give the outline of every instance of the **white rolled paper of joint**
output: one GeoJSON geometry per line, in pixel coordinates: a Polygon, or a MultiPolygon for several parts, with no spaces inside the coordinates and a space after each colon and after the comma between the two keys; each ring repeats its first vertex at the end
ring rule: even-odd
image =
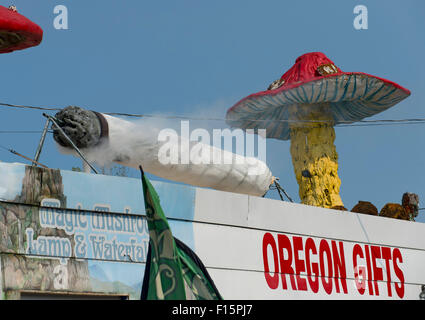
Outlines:
{"type": "Polygon", "coordinates": [[[161,139],[160,130],[147,124],[133,122],[107,115],[100,114],[105,118],[108,125],[108,135],[97,147],[82,149],[87,159],[99,165],[103,165],[112,161],[128,167],[139,168],[140,164],[145,171],[162,178],[201,187],[207,187],[218,190],[257,196],[263,196],[268,190],[274,179],[270,170],[264,162],[254,157],[246,157],[199,142],[190,141],[180,136],[175,139],[161,139]],[[227,159],[227,162],[219,161],[213,161],[217,160],[227,159]]]}

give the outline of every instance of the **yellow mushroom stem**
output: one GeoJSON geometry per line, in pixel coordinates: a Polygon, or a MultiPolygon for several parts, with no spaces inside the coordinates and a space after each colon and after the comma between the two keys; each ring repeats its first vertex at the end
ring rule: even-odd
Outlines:
{"type": "MultiPolygon", "coordinates": [[[[291,124],[291,145],[290,149],[296,178],[299,185],[299,194],[302,204],[328,208],[335,206],[344,206],[339,194],[341,181],[338,176],[338,155],[334,144],[335,136],[335,132],[331,122],[327,120],[324,122],[299,122],[291,124]]],[[[303,119],[306,119],[306,113],[311,120],[324,120],[329,119],[326,105],[311,106],[307,105],[303,105],[294,110],[298,116],[304,114],[303,119]]]]}

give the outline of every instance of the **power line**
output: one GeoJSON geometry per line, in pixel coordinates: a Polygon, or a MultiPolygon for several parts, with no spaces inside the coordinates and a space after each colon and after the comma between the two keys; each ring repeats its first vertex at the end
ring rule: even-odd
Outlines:
{"type": "MultiPolygon", "coordinates": [[[[393,120],[395,121],[384,123],[361,123],[345,124],[337,125],[335,126],[339,128],[350,127],[360,127],[379,126],[398,125],[404,125],[421,124],[425,124],[425,120],[423,121],[413,121],[409,122],[403,121],[401,122],[397,120],[393,120]]],[[[407,120],[409,119],[404,119],[407,120]]],[[[358,121],[361,122],[363,121],[358,121]]]]}
{"type": "MultiPolygon", "coordinates": [[[[413,118],[411,119],[391,119],[373,120],[345,121],[338,121],[337,127],[373,126],[383,125],[406,124],[425,124],[425,118],[413,118]]],[[[166,115],[138,114],[114,112],[106,113],[103,114],[114,116],[119,116],[143,118],[152,118],[184,120],[209,121],[227,121],[228,119],[223,118],[203,117],[199,117],[179,115],[166,115]]],[[[244,121],[259,122],[272,122],[295,123],[314,123],[318,122],[322,123],[327,122],[333,122],[333,120],[301,120],[279,119],[243,119],[244,121]]],[[[30,109],[46,111],[59,111],[63,108],[53,107],[27,106],[28,105],[17,105],[0,102],[0,106],[24,109],[30,109]]]]}
{"type": "MultiPolygon", "coordinates": [[[[41,133],[44,131],[36,130],[31,131],[25,130],[10,130],[8,131],[0,131],[0,134],[35,134],[41,133]]],[[[52,133],[54,132],[50,130],[47,132],[52,133]]]]}
{"type": "MultiPolygon", "coordinates": [[[[383,125],[404,124],[421,124],[425,123],[425,118],[418,118],[416,119],[396,119],[374,120],[345,121],[338,121],[339,123],[335,126],[342,126],[340,127],[351,126],[363,126],[375,124],[383,125]]],[[[104,114],[117,116],[138,117],[140,118],[145,117],[153,118],[170,119],[192,120],[201,121],[228,121],[228,119],[222,118],[198,117],[179,115],[158,115],[140,114],[118,113],[106,113],[104,114]]],[[[243,121],[260,122],[272,122],[295,123],[302,123],[333,122],[333,120],[301,120],[279,119],[242,119],[243,121]]]]}
{"type": "Polygon", "coordinates": [[[17,105],[5,103],[1,103],[0,101],[0,105],[3,106],[16,108],[29,109],[43,110],[48,111],[59,111],[62,109],[60,108],[42,107],[35,106],[17,105]]]}

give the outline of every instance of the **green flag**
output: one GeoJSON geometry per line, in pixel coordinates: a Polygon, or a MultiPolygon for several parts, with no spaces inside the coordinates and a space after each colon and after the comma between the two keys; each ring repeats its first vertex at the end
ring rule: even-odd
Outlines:
{"type": "Polygon", "coordinates": [[[158,195],[150,182],[145,176],[141,167],[142,181],[145,207],[150,238],[144,278],[143,283],[141,299],[156,300],[203,300],[222,299],[206,269],[196,254],[181,241],[173,237],[169,224],[161,207],[158,195]]]}

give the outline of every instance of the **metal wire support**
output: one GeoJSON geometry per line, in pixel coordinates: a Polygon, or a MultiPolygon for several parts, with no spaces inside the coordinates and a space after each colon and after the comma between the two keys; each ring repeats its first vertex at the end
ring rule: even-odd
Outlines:
{"type": "Polygon", "coordinates": [[[39,159],[44,143],[45,139],[50,123],[50,119],[48,117],[47,119],[41,136],[40,141],[38,146],[34,157],[34,161],[31,166],[35,166],[37,163],[39,159]]]}
{"type": "Polygon", "coordinates": [[[25,156],[12,149],[8,148],[4,146],[0,145],[0,148],[10,152],[11,153],[15,155],[19,156],[23,158],[44,168],[48,169],[48,167],[36,161],[35,160],[25,156]]]}
{"type": "Polygon", "coordinates": [[[279,178],[275,178],[274,185],[275,183],[275,189],[277,190],[282,201],[284,201],[283,197],[282,196],[281,192],[287,197],[289,201],[293,203],[294,201],[292,199],[286,192],[278,182],[279,178]]]}
{"type": "Polygon", "coordinates": [[[43,113],[43,116],[49,119],[55,126],[63,136],[70,144],[78,154],[85,163],[97,174],[98,174],[98,171],[87,161],[85,157],[82,153],[78,148],[60,127],[57,123],[55,118],[47,114],[43,113]]]}

